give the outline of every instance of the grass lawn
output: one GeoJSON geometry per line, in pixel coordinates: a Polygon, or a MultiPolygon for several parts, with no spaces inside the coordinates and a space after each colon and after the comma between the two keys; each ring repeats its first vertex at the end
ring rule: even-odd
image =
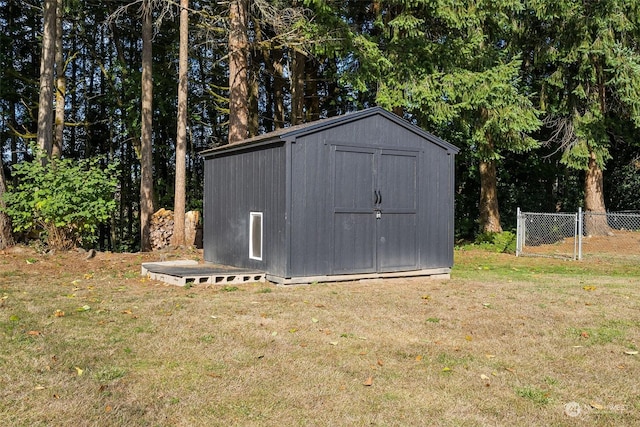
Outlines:
{"type": "MultiPolygon", "coordinates": [[[[159,254],[99,254],[90,260],[75,252],[40,256],[27,247],[0,252],[0,418],[3,426],[413,426],[640,425],[640,266],[593,260],[578,262],[458,250],[451,281],[416,278],[283,287],[266,284],[180,288],[139,278],[140,262],[159,259],[159,254]]],[[[201,258],[199,251],[161,255],[166,258],[201,258]]]]}

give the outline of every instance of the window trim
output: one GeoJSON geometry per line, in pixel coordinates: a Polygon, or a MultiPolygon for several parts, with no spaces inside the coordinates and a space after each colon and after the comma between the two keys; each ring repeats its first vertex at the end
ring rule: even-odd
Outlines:
{"type": "Polygon", "coordinates": [[[254,260],[263,261],[264,232],[263,212],[255,212],[251,211],[249,217],[249,258],[254,260]],[[254,241],[255,227],[256,224],[259,224],[260,231],[259,242],[259,249],[254,246],[256,242],[254,241]],[[256,249],[258,251],[256,254],[256,249]]]}

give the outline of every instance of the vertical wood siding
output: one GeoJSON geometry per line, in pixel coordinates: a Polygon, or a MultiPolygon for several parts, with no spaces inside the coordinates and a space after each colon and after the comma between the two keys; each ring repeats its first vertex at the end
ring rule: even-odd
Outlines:
{"type": "Polygon", "coordinates": [[[265,271],[280,275],[286,271],[285,223],[285,149],[284,143],[267,148],[255,148],[208,158],[205,163],[204,232],[204,245],[205,261],[265,271]],[[263,256],[261,261],[249,259],[249,212],[263,212],[263,256]]]}

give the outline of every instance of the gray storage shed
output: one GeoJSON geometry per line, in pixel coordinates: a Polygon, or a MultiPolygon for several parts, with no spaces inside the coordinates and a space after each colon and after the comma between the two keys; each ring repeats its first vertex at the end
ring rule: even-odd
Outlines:
{"type": "Polygon", "coordinates": [[[283,129],[202,152],[205,162],[203,247],[204,261],[263,271],[268,280],[279,283],[301,283],[412,275],[449,275],[453,262],[454,211],[454,160],[457,148],[378,106],[357,112],[283,129]]]}

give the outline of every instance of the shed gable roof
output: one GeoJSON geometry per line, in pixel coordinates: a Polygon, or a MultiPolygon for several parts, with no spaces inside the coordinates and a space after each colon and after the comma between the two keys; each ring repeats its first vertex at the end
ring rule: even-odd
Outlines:
{"type": "Polygon", "coordinates": [[[250,138],[202,151],[201,155],[207,157],[215,154],[256,145],[260,145],[279,142],[280,141],[293,141],[299,137],[324,130],[372,116],[379,115],[433,143],[455,154],[459,152],[459,148],[428,132],[410,123],[396,115],[380,107],[372,107],[360,111],[323,119],[315,121],[280,129],[250,138]]]}

